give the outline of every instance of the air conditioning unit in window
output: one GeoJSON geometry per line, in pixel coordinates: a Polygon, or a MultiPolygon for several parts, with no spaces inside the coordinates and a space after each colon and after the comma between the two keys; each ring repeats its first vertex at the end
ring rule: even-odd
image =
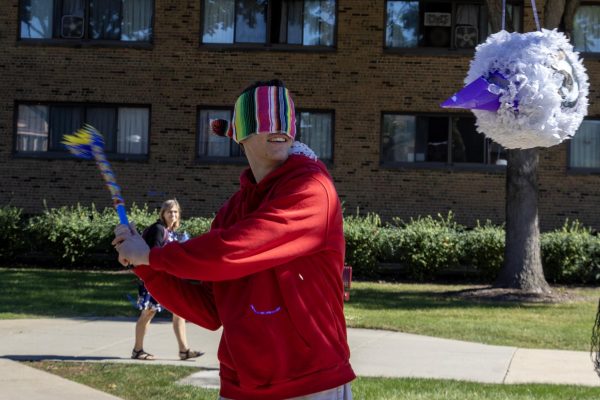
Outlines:
{"type": "Polygon", "coordinates": [[[71,39],[78,39],[83,38],[84,34],[84,18],[79,16],[70,15],[66,15],[62,17],[61,24],[61,37],[71,39]]]}
{"type": "Polygon", "coordinates": [[[478,43],[478,30],[475,26],[469,25],[457,25],[455,29],[455,40],[454,40],[456,48],[474,48],[478,43]]]}
{"type": "Polygon", "coordinates": [[[451,13],[424,12],[424,26],[434,26],[451,27],[451,13]]]}

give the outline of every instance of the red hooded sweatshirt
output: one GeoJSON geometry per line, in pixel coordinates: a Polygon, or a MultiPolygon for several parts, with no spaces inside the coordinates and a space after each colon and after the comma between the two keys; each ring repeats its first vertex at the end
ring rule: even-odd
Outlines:
{"type": "Polygon", "coordinates": [[[342,274],[345,246],[340,203],[332,181],[323,164],[301,155],[291,155],[285,163],[256,184],[249,168],[240,177],[241,187],[218,212],[210,232],[182,243],[174,242],[150,251],[150,266],[139,266],[134,270],[155,298],[169,310],[196,324],[212,330],[224,326],[218,353],[220,364],[221,396],[233,399],[282,399],[319,392],[350,382],[355,376],[349,362],[349,350],[343,308],[343,289],[342,274]],[[182,279],[203,281],[196,284],[182,279]]]}

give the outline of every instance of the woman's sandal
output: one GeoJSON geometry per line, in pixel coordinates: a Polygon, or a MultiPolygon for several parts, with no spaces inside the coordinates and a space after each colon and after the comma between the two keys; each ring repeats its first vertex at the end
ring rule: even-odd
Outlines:
{"type": "Polygon", "coordinates": [[[196,351],[188,349],[185,351],[183,351],[179,352],[179,356],[181,360],[187,360],[192,358],[196,358],[201,356],[205,353],[198,351],[196,351]]]}
{"type": "Polygon", "coordinates": [[[131,358],[134,359],[151,361],[156,359],[155,358],[152,354],[146,352],[142,349],[138,350],[133,349],[131,358]]]}

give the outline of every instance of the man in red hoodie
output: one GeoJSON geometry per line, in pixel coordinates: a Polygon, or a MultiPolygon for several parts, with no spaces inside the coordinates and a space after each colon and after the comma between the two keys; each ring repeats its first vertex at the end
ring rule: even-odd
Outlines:
{"type": "MultiPolygon", "coordinates": [[[[278,81],[258,82],[245,90],[237,100],[227,135],[242,145],[250,166],[240,177],[240,189],[220,209],[208,233],[182,243],[173,242],[163,247],[150,250],[136,231],[124,225],[117,226],[115,242],[121,264],[135,266],[134,271],[160,303],[185,319],[212,330],[224,327],[218,351],[222,399],[249,400],[289,399],[348,400],[352,398],[349,382],[356,377],[349,363],[349,350],[343,308],[343,289],[342,274],[345,247],[341,207],[333,182],[324,165],[307,146],[294,141],[296,127],[294,105],[287,89],[278,81]],[[187,280],[202,281],[195,285],[187,280]]],[[[213,121],[213,128],[224,132],[225,124],[213,121]]]]}

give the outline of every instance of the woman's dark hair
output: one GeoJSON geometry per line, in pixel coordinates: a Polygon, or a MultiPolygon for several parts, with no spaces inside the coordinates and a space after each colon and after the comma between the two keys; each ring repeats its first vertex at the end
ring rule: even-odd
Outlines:
{"type": "Polygon", "coordinates": [[[274,80],[264,81],[256,81],[252,84],[243,90],[241,94],[251,91],[257,88],[257,87],[268,86],[284,87],[285,89],[285,85],[281,80],[277,79],[272,79],[274,80]]]}

